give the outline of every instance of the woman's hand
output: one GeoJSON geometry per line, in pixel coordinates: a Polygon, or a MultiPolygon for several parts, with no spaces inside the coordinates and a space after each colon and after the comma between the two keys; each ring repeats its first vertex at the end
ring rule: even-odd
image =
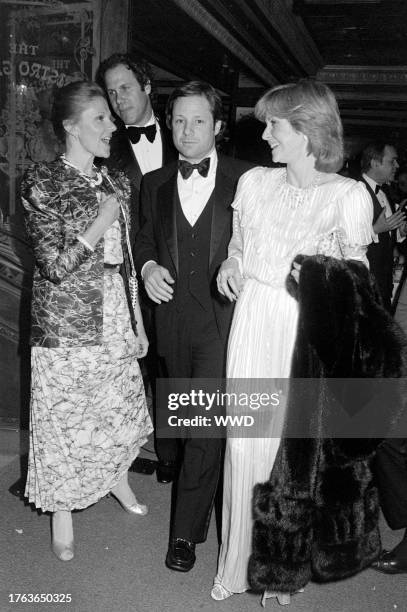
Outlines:
{"type": "Polygon", "coordinates": [[[149,343],[147,336],[144,329],[144,325],[137,323],[137,335],[136,339],[137,347],[137,358],[139,359],[145,357],[148,351],[149,343]]]}
{"type": "Polygon", "coordinates": [[[234,257],[230,257],[221,264],[217,278],[217,283],[218,291],[232,302],[237,300],[242,290],[244,282],[242,275],[240,271],[238,262],[234,257]]]}
{"type": "Polygon", "coordinates": [[[94,249],[98,242],[103,236],[107,229],[109,229],[114,222],[119,218],[120,206],[115,196],[102,194],[100,200],[98,214],[96,218],[93,222],[82,235],[83,239],[94,249]]]}
{"type": "Polygon", "coordinates": [[[98,216],[106,225],[107,230],[119,217],[120,210],[120,206],[115,195],[110,195],[102,194],[100,199],[99,206],[98,216]]]}

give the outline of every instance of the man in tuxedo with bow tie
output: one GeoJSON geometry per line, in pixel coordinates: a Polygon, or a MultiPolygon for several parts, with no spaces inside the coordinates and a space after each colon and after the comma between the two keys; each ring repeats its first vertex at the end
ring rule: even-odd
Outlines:
{"type": "MultiPolygon", "coordinates": [[[[156,304],[156,323],[158,351],[164,360],[169,378],[220,379],[225,375],[226,346],[232,315],[232,305],[217,292],[215,280],[218,268],[226,257],[232,229],[232,203],[239,177],[250,168],[250,164],[218,154],[214,143],[222,128],[222,105],[220,97],[211,85],[192,80],[179,87],[170,95],[167,105],[167,123],[172,129],[173,141],[179,153],[179,160],[145,176],[142,185],[142,228],[136,239],[135,258],[148,295],[156,304]]],[[[187,432],[178,440],[174,440],[174,452],[180,451],[180,472],[174,490],[170,538],[166,561],[167,568],[179,571],[189,571],[195,563],[195,544],[205,541],[221,467],[222,439],[196,439],[187,432]]]]}
{"type": "Polygon", "coordinates": [[[124,171],[131,181],[133,214],[132,225],[136,234],[140,225],[139,211],[140,189],[141,181],[144,174],[158,168],[175,159],[177,155],[172,142],[171,136],[166,128],[154,114],[150,97],[152,89],[152,70],[147,62],[130,54],[117,53],[112,55],[101,63],[97,72],[96,79],[105,89],[112,108],[117,118],[117,129],[112,136],[110,156],[106,163],[110,167],[124,171]]]}
{"type": "MultiPolygon", "coordinates": [[[[361,162],[362,175],[361,179],[365,184],[372,199],[373,211],[373,230],[374,242],[369,245],[367,253],[371,270],[375,276],[385,308],[390,311],[393,286],[393,252],[396,241],[403,241],[405,234],[405,216],[402,210],[395,211],[392,203],[385,193],[385,185],[394,180],[398,165],[397,151],[393,145],[377,141],[368,144],[362,153],[361,162]]],[[[376,456],[375,469],[382,511],[391,529],[405,528],[404,538],[392,551],[383,550],[381,556],[371,565],[378,571],[388,574],[407,573],[407,439],[401,438],[385,439],[378,448],[376,456]]]]}
{"type": "Polygon", "coordinates": [[[385,193],[386,184],[394,180],[395,172],[399,166],[396,148],[384,142],[373,142],[368,144],[362,153],[361,162],[362,175],[361,179],[365,184],[372,200],[373,212],[373,242],[368,246],[367,255],[371,271],[375,276],[385,309],[390,311],[393,287],[393,252],[396,241],[396,230],[402,227],[405,223],[405,217],[403,211],[394,211],[393,205],[385,193]]]}
{"type": "MultiPolygon", "coordinates": [[[[117,129],[113,134],[111,142],[111,153],[109,159],[102,162],[110,168],[124,171],[130,181],[131,190],[132,244],[140,225],[140,186],[143,175],[162,166],[177,157],[177,153],[173,145],[171,135],[165,125],[161,125],[153,110],[150,97],[152,86],[152,70],[147,62],[130,54],[117,53],[104,60],[99,67],[96,79],[106,91],[112,108],[117,118],[117,129]]],[[[150,342],[149,353],[144,359],[152,389],[155,384],[155,379],[158,373],[158,363],[155,346],[151,307],[147,298],[142,295],[141,301],[144,323],[150,342]]],[[[171,482],[174,476],[175,467],[167,461],[167,441],[163,439],[155,439],[155,446],[158,459],[158,464],[156,472],[158,481],[164,483],[171,482]]]]}

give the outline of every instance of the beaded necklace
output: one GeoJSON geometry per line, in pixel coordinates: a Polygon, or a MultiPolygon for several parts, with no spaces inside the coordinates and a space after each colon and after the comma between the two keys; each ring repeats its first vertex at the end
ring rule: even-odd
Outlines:
{"type": "Polygon", "coordinates": [[[79,173],[81,177],[88,181],[90,186],[94,188],[102,184],[102,174],[93,164],[92,169],[96,176],[94,177],[90,176],[84,172],[74,164],[67,159],[65,154],[61,154],[60,158],[65,165],[70,167],[74,169],[79,173]]]}
{"type": "Polygon", "coordinates": [[[296,209],[301,207],[304,205],[305,201],[309,201],[315,192],[314,190],[318,187],[321,181],[321,173],[318,172],[310,183],[305,187],[296,187],[287,182],[287,173],[283,172],[281,179],[281,185],[286,188],[289,199],[288,204],[290,208],[296,209]]]}

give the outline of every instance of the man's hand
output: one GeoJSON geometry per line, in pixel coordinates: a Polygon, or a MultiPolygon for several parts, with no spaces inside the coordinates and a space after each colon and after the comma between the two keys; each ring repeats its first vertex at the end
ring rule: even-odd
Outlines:
{"type": "Polygon", "coordinates": [[[173,297],[173,288],[169,285],[174,283],[174,280],[167,269],[154,262],[152,262],[147,264],[144,270],[143,279],[145,288],[148,295],[152,300],[158,304],[170,301],[173,297]]]}
{"type": "Polygon", "coordinates": [[[223,262],[219,270],[217,277],[217,285],[219,292],[230,300],[231,302],[237,300],[244,284],[243,278],[240,272],[238,261],[232,257],[223,262]]]}
{"type": "Polygon", "coordinates": [[[384,209],[377,220],[373,225],[373,231],[377,234],[387,231],[391,231],[397,229],[403,225],[406,221],[404,212],[403,210],[399,210],[390,216],[391,217],[386,218],[384,209]]]}

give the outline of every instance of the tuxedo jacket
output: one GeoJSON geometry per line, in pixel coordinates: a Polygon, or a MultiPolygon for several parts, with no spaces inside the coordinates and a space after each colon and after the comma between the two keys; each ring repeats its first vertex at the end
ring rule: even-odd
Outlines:
{"type": "MultiPolygon", "coordinates": [[[[143,175],[135,155],[130,141],[127,135],[126,127],[122,121],[116,120],[117,130],[112,134],[110,158],[101,162],[109,168],[123,171],[130,180],[131,194],[131,207],[132,221],[131,225],[133,232],[131,239],[133,243],[136,234],[140,227],[140,188],[143,175]]],[[[161,132],[163,151],[163,166],[179,156],[173,144],[171,134],[163,123],[159,121],[161,132]]]]}
{"type": "MultiPolygon", "coordinates": [[[[156,306],[156,325],[158,352],[169,359],[178,337],[181,323],[177,298],[177,279],[179,270],[176,213],[179,200],[177,185],[177,163],[173,162],[160,169],[147,174],[143,178],[141,193],[142,227],[136,239],[135,250],[135,260],[139,273],[146,261],[153,260],[167,269],[175,281],[173,299],[156,306]]],[[[226,342],[233,311],[232,304],[217,291],[216,277],[219,266],[228,256],[227,250],[232,231],[232,204],[240,176],[253,166],[250,163],[219,155],[214,189],[211,195],[212,212],[208,266],[208,281],[215,318],[222,341],[226,342]]]]}
{"type": "MultiPolygon", "coordinates": [[[[367,251],[367,257],[369,261],[371,271],[375,276],[385,307],[390,308],[393,286],[393,250],[395,243],[395,232],[383,232],[378,234],[378,242],[373,242],[369,244],[367,251]]],[[[383,209],[381,204],[370,185],[361,176],[360,180],[364,182],[372,200],[373,208],[373,224],[376,222],[383,209]]],[[[391,206],[391,201],[389,200],[391,206]]]]}

